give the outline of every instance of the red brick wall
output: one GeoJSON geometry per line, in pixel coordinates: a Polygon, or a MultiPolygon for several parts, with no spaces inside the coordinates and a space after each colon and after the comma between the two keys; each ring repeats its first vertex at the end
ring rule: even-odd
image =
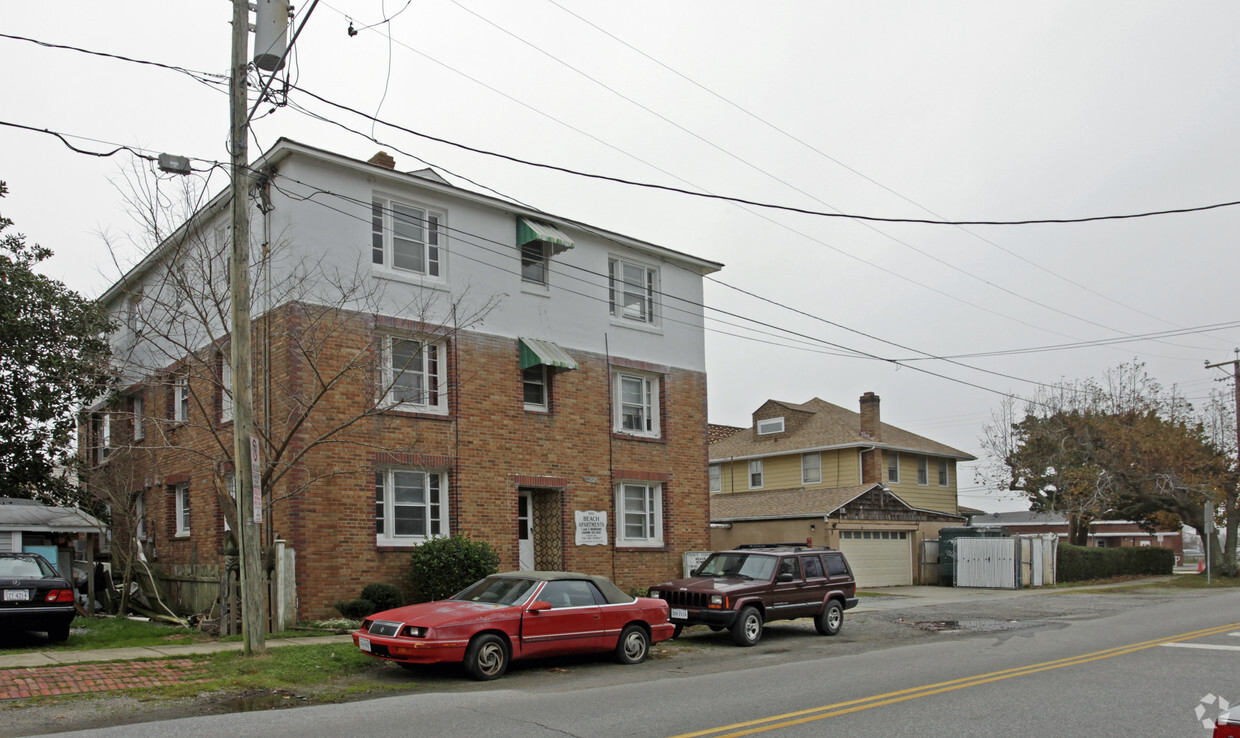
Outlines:
{"type": "MultiPolygon", "coordinates": [[[[636,357],[612,357],[617,364],[660,375],[660,439],[637,439],[612,432],[607,357],[564,347],[578,363],[578,370],[551,372],[549,413],[524,410],[517,340],[467,332],[450,340],[447,360],[449,415],[386,413],[360,419],[330,443],[309,446],[322,429],[354,419],[374,399],[374,366],[328,393],[285,455],[298,458],[276,486],[269,527],[296,551],[299,618],[335,617],[332,602],[356,597],[367,583],[388,582],[406,589],[409,549],[375,544],[374,468],[395,465],[424,466],[447,472],[449,530],[489,542],[501,556],[500,570],[517,569],[517,490],[522,485],[558,489],[563,568],[609,576],[626,590],[680,576],[682,552],[708,548],[706,375],[644,363],[636,357]],[[614,483],[621,478],[662,482],[664,546],[656,549],[617,548],[614,483]],[[575,510],[608,511],[608,546],[575,546],[575,510]]],[[[217,436],[231,445],[231,424],[203,423],[196,405],[189,424],[177,425],[156,418],[148,422],[146,447],[152,451],[135,476],[149,480],[147,519],[162,565],[222,562],[223,538],[222,508],[213,477],[231,468],[218,449],[217,436]],[[166,491],[169,478],[190,481],[192,536],[175,538],[175,497],[166,491]]],[[[273,437],[281,438],[297,404],[321,389],[316,376],[331,376],[351,356],[371,361],[374,320],[354,315],[348,330],[338,330],[322,315],[295,306],[281,309],[273,322],[271,358],[273,437]],[[300,354],[289,335],[317,336],[318,353],[309,357],[300,354]]],[[[262,428],[264,402],[260,328],[255,330],[255,411],[262,428]]],[[[146,390],[148,415],[164,416],[166,388],[153,385],[146,390]]],[[[209,377],[190,379],[218,418],[217,390],[209,377]]],[[[209,373],[218,362],[202,362],[202,372],[209,373]]]]}

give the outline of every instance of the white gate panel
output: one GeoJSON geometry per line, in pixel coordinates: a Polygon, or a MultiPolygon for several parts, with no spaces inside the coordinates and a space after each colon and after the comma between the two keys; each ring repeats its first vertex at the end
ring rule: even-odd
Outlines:
{"type": "Polygon", "coordinates": [[[1018,552],[1016,538],[956,538],[955,543],[955,572],[954,581],[956,587],[972,587],[1017,589],[1018,552]]]}

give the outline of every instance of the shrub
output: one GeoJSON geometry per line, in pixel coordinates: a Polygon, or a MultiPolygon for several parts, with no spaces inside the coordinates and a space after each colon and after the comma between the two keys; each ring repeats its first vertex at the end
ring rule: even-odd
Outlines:
{"type": "Polygon", "coordinates": [[[1171,575],[1174,565],[1174,553],[1171,549],[1160,547],[1135,547],[1103,548],[1075,546],[1060,542],[1058,546],[1057,582],[1068,582],[1110,578],[1129,575],[1171,575]]]}
{"type": "Polygon", "coordinates": [[[352,620],[361,620],[372,614],[376,611],[374,603],[369,600],[360,598],[346,601],[337,601],[333,606],[344,618],[352,620]]]}
{"type": "Polygon", "coordinates": [[[499,557],[488,543],[457,535],[449,537],[433,539],[416,548],[411,555],[410,579],[417,603],[447,598],[476,581],[498,571],[499,557]]]}
{"type": "Polygon", "coordinates": [[[385,583],[373,583],[366,586],[361,593],[361,599],[368,600],[373,604],[375,613],[399,607],[403,604],[403,598],[398,588],[393,585],[385,583]]]}

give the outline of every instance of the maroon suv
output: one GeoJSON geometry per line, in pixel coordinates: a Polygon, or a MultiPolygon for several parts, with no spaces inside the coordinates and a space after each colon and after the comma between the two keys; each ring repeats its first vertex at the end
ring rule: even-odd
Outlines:
{"type": "Polygon", "coordinates": [[[844,610],[854,608],[858,602],[854,577],[842,553],[831,548],[791,544],[743,545],[733,550],[713,553],[690,577],[649,587],[648,596],[668,601],[671,622],[677,626],[676,635],[687,625],[708,625],[714,630],[729,629],[732,640],[739,646],[752,646],[760,640],[765,622],[813,617],[818,632],[823,635],[836,635],[842,626],[844,610]]]}

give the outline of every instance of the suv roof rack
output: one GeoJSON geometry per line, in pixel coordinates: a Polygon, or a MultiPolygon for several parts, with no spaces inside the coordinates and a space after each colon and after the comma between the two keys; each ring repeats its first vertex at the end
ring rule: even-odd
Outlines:
{"type": "Polygon", "coordinates": [[[836,550],[828,546],[813,545],[802,542],[786,542],[784,543],[762,543],[740,544],[735,546],[733,550],[747,550],[764,549],[787,548],[795,550],[825,550],[829,551],[836,550]]]}

